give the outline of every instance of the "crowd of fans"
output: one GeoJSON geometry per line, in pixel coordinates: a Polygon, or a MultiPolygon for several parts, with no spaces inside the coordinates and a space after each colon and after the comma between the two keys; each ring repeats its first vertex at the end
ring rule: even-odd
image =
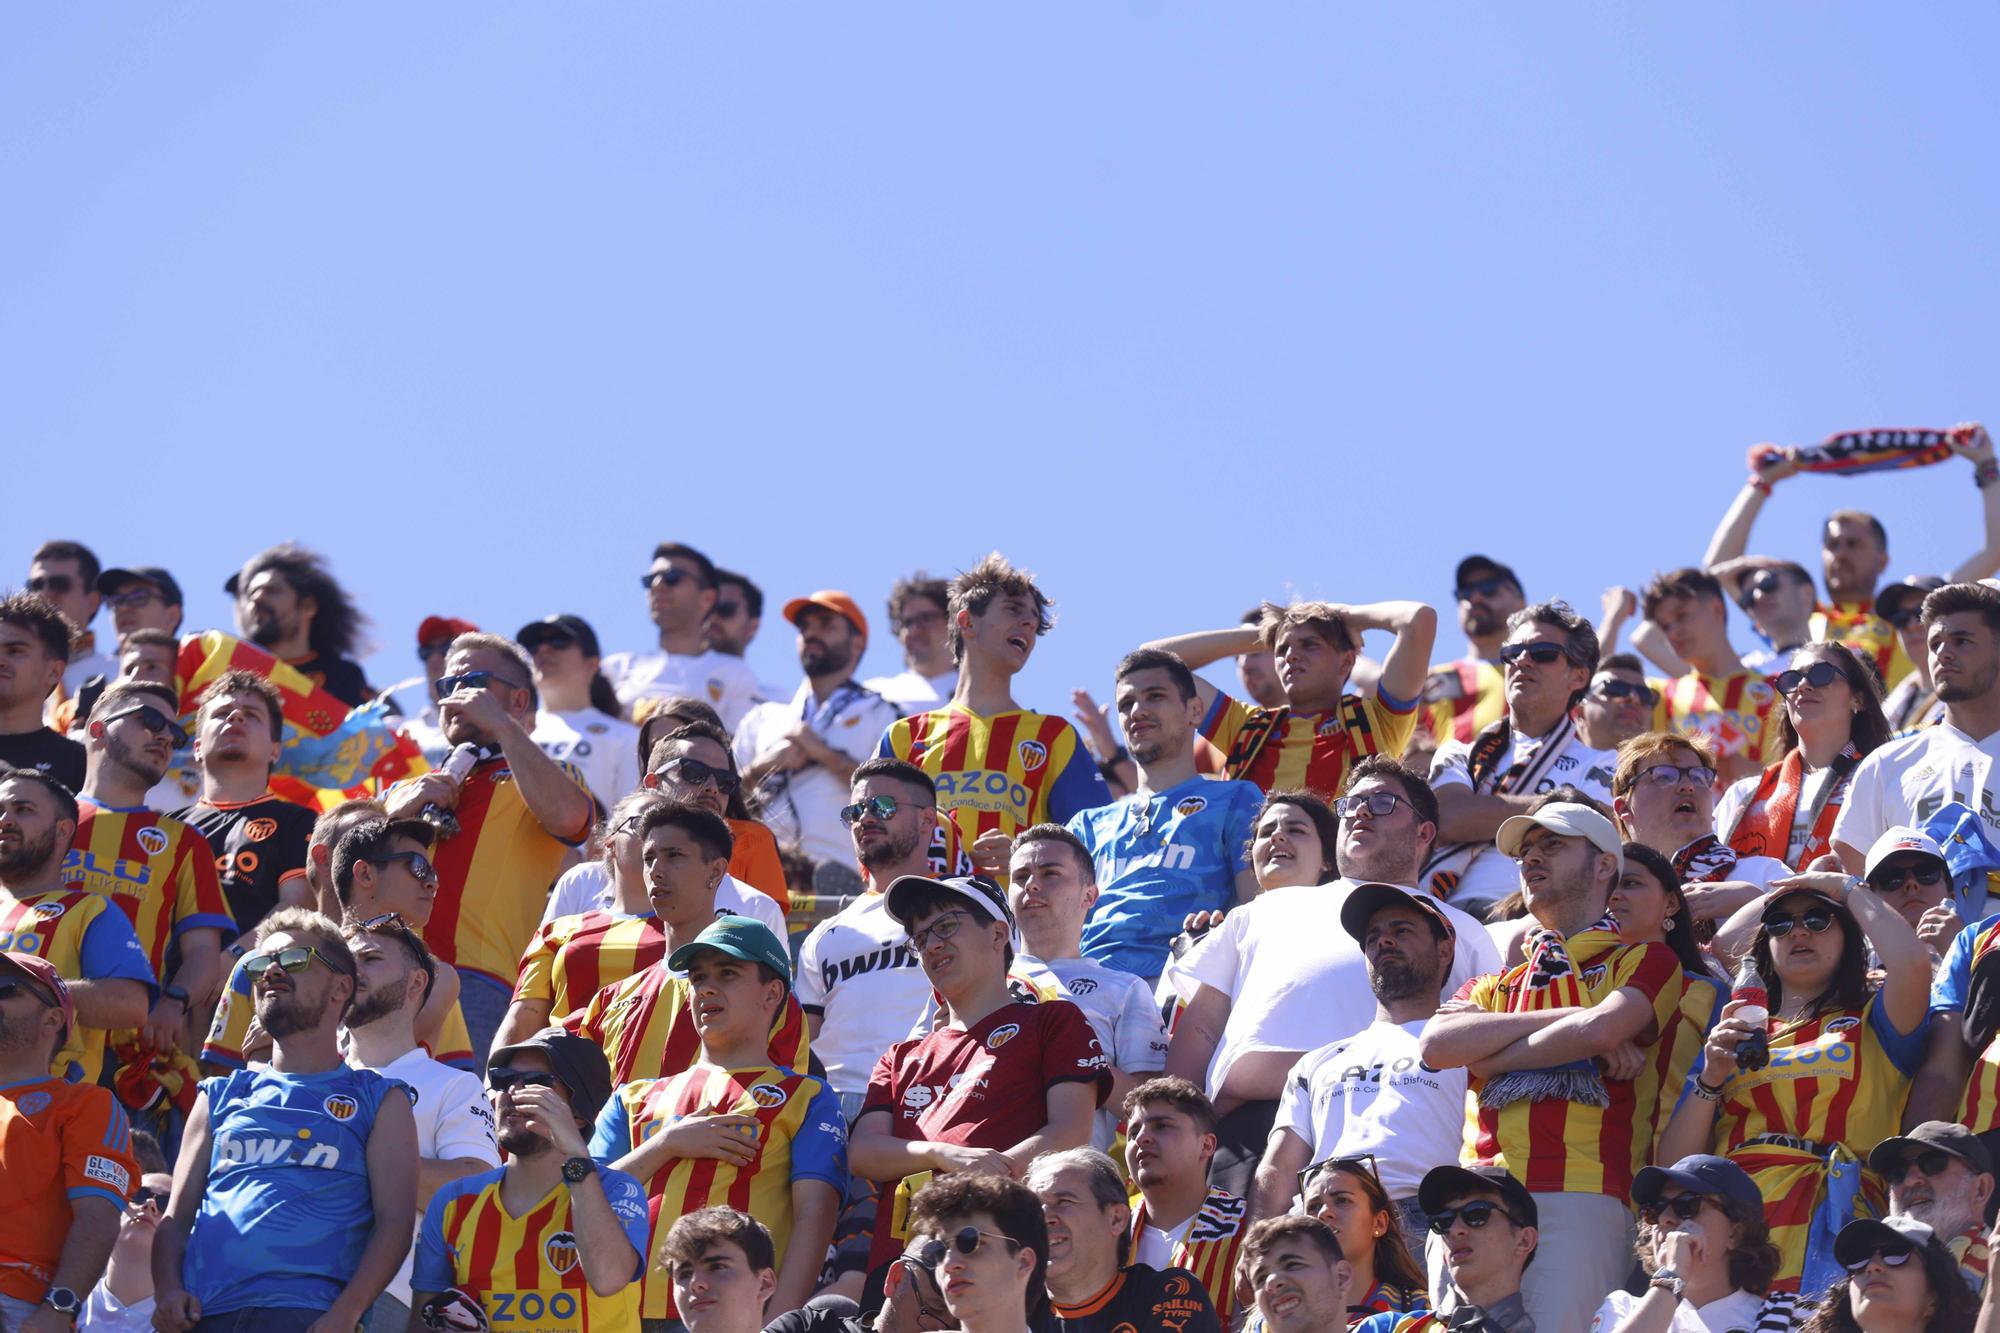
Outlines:
{"type": "Polygon", "coordinates": [[[1424,600],[1264,603],[1227,628],[1138,627],[1106,708],[1079,689],[1070,716],[1023,707],[1013,683],[1054,621],[1047,591],[997,553],[946,580],[914,574],[886,599],[905,671],[860,680],[872,618],[849,592],[822,589],[784,603],[803,678],[790,692],[762,686],[742,656],[763,625],[763,591],[684,543],[661,543],[641,578],[655,641],[613,654],[580,616],[549,613],[503,636],[440,610],[415,628],[416,676],[378,691],[356,661],[363,616],[320,555],[285,544],[230,576],[234,626],[184,625],[181,585],[160,566],[107,567],[76,541],[45,541],[0,618],[0,1329],[387,1330],[1198,1333],[1203,1330],[1539,1333],[2000,1333],[2000,1286],[1988,1286],[2000,1144],[2000,778],[2000,464],[1982,427],[1934,433],[1922,462],[1971,461],[1984,545],[1955,570],[1882,585],[1889,539],[1875,518],[1843,509],[1825,522],[1821,570],[1747,552],[1758,508],[1806,456],[1766,449],[1700,562],[1606,594],[1596,624],[1483,554],[1460,560],[1450,594],[1470,655],[1433,662],[1438,612],[1424,600]],[[1740,656],[1729,634],[1733,602],[1762,646],[1740,656]],[[1234,694],[1194,673],[1233,658],[1234,694]]]}

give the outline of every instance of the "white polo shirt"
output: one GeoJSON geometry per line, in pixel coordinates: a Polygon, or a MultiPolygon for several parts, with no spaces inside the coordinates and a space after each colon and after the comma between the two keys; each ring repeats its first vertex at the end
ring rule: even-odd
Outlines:
{"type": "Polygon", "coordinates": [[[607,808],[638,787],[640,778],[637,752],[638,728],[622,719],[611,717],[593,707],[566,712],[538,709],[531,738],[551,759],[572,764],[580,770],[600,804],[607,808]]]}
{"type": "MultiPolygon", "coordinates": [[[[733,748],[739,770],[746,770],[776,747],[803,721],[828,745],[858,764],[871,756],[881,735],[899,716],[894,707],[879,695],[849,681],[834,689],[823,703],[814,698],[809,682],[802,683],[788,703],[761,703],[749,710],[734,735],[733,748]]],[[[853,843],[837,812],[850,802],[851,783],[815,762],[794,771],[769,774],[755,792],[760,817],[781,845],[796,845],[814,860],[853,864],[853,843]]]]}
{"type": "Polygon", "coordinates": [[[734,731],[747,711],[760,698],[760,686],[745,660],[708,649],[698,654],[674,655],[662,652],[613,654],[601,659],[600,668],[629,714],[636,700],[683,695],[704,701],[715,708],[725,728],[734,731]]]}

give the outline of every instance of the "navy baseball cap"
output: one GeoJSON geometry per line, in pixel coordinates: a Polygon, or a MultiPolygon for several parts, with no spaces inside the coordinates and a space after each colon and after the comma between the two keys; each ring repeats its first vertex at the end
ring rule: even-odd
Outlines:
{"type": "Polygon", "coordinates": [[[1632,1202],[1642,1205],[1657,1205],[1661,1200],[1664,1186],[1671,1182],[1687,1193],[1732,1198],[1753,1208],[1761,1215],[1765,1203],[1757,1186],[1740,1166],[1718,1155],[1697,1154],[1682,1158],[1670,1167],[1647,1166],[1635,1176],[1631,1191],[1632,1202]]]}
{"type": "Polygon", "coordinates": [[[525,650],[531,653],[543,640],[554,635],[566,634],[576,642],[586,656],[601,657],[598,639],[592,627],[581,617],[566,613],[550,615],[522,627],[515,637],[515,641],[525,650]]]}
{"type": "Polygon", "coordinates": [[[183,605],[183,595],[177,582],[169,572],[161,567],[137,567],[108,569],[101,572],[94,584],[95,591],[106,596],[116,595],[122,588],[134,582],[142,582],[153,586],[166,605],[183,605]]]}
{"type": "Polygon", "coordinates": [[[1533,1196],[1505,1167],[1490,1165],[1471,1167],[1444,1165],[1430,1170],[1420,1182],[1418,1196],[1420,1207],[1428,1214],[1436,1214],[1444,1208],[1448,1198],[1470,1194],[1498,1194],[1512,1217],[1521,1225],[1539,1227],[1538,1208],[1533,1196]]]}

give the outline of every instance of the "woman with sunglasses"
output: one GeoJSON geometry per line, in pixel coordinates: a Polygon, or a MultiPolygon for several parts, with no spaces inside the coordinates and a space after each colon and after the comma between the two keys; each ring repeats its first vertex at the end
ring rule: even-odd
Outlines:
{"type": "Polygon", "coordinates": [[[594,629],[579,615],[552,615],[522,627],[515,639],[530,657],[540,700],[530,738],[552,758],[577,765],[602,806],[638,786],[640,769],[632,756],[638,729],[625,720],[615,692],[600,669],[601,657],[594,629]]]}
{"type": "MultiPolygon", "coordinates": [[[[1716,1156],[1698,1155],[1677,1161],[1670,1169],[1650,1165],[1635,1176],[1632,1195],[1641,1215],[1636,1256],[1649,1284],[1640,1296],[1613,1291],[1598,1311],[1593,1327],[1601,1333],[1668,1333],[1755,1328],[1780,1257],[1770,1240],[1761,1194],[1737,1165],[1716,1156]]],[[[1791,1297],[1781,1295],[1770,1313],[1791,1308],[1791,1297]]]]}
{"type": "Polygon", "coordinates": [[[1844,1225],[1833,1242],[1834,1257],[1845,1271],[1844,1280],[1832,1287],[1801,1326],[1798,1333],[1971,1333],[1978,1310],[1977,1302],[1965,1285],[1950,1254],[1924,1223],[1900,1215],[1881,1220],[1857,1219],[1844,1225]]]}
{"type": "Polygon", "coordinates": [[[1655,1154],[1666,1160],[1712,1151],[1741,1165],[1759,1187],[1783,1262],[1773,1288],[1818,1297],[1835,1272],[1828,1255],[1808,1247],[1809,1232],[1854,1216],[1865,1201],[1879,1210],[1885,1196],[1880,1181],[1861,1166],[1875,1143],[1896,1133],[1914,1073],[1922,1061],[1929,1023],[1930,952],[1907,922],[1860,879],[1829,871],[1778,879],[1768,896],[1742,908],[1717,935],[1717,950],[1752,930],[1749,958],[1764,992],[1768,1018],[1760,1024],[1739,1015],[1755,999],[1731,1000],[1709,1040],[1655,1154]],[[1871,947],[1881,967],[1880,985],[1871,984],[1866,961],[1871,947]],[[1750,1048],[1750,1069],[1738,1054],[1754,1035],[1766,1049],[1750,1048]]]}
{"type": "Polygon", "coordinates": [[[1883,710],[1893,734],[1934,724],[1944,715],[1931,674],[1921,608],[1926,595],[1944,585],[1945,580],[1934,575],[1913,575],[1885,587],[1877,595],[1874,612],[1894,630],[1904,655],[1908,658],[1912,669],[1884,694],[1883,710]]]}
{"type": "Polygon", "coordinates": [[[1798,870],[1831,851],[1832,832],[1851,774],[1861,758],[1890,739],[1890,729],[1882,710],[1880,682],[1871,666],[1840,642],[1806,644],[1792,655],[1789,667],[1774,678],[1783,703],[1775,722],[1785,758],[1728,788],[1717,803],[1716,826],[1740,856],[1774,856],[1798,870]]]}
{"type": "Polygon", "coordinates": [[[1377,1313],[1419,1313],[1429,1309],[1426,1276],[1405,1243],[1395,1207],[1379,1179],[1373,1158],[1335,1159],[1309,1171],[1303,1197],[1306,1214],[1319,1218],[1335,1231],[1351,1272],[1347,1289],[1350,1327],[1377,1313]]]}

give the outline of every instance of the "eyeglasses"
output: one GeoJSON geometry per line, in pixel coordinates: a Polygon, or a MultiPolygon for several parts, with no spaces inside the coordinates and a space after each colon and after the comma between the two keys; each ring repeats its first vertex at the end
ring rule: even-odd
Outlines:
{"type": "Polygon", "coordinates": [[[1819,934],[1826,932],[1832,925],[1835,919],[1833,912],[1825,908],[1816,908],[1807,910],[1802,916],[1777,915],[1764,918],[1762,924],[1768,938],[1774,940],[1784,938],[1801,924],[1808,933],[1819,934]]]}
{"type": "Polygon", "coordinates": [[[642,586],[649,590],[661,585],[674,589],[691,576],[688,571],[675,568],[669,568],[664,570],[651,571],[641,577],[642,586]]]}
{"type": "Polygon", "coordinates": [[[0,978],[0,1001],[11,999],[16,995],[25,993],[34,998],[47,1009],[57,1007],[35,987],[23,979],[16,977],[0,978]]]}
{"type": "Polygon", "coordinates": [[[31,577],[23,585],[27,592],[35,594],[53,594],[57,596],[67,596],[76,585],[72,576],[59,574],[31,577]]]}
{"type": "Polygon", "coordinates": [[[1652,688],[1643,684],[1636,684],[1615,678],[1605,677],[1593,682],[1589,692],[1599,700],[1610,701],[1632,698],[1651,708],[1657,701],[1658,695],[1652,688]]]}
{"type": "Polygon", "coordinates": [[[487,1082],[490,1089],[498,1093],[514,1087],[555,1087],[558,1081],[551,1072],[519,1070],[510,1067],[500,1066],[487,1069],[487,1082]]]}
{"type": "Polygon", "coordinates": [[[106,598],[106,604],[114,609],[127,608],[139,608],[163,600],[158,591],[151,587],[142,585],[106,598]]]}
{"type": "Polygon", "coordinates": [[[1656,786],[1667,787],[1680,783],[1684,778],[1697,787],[1713,786],[1717,772],[1712,768],[1701,765],[1687,765],[1657,764],[1642,770],[1636,777],[1656,786]]]}
{"type": "Polygon", "coordinates": [[[963,910],[953,910],[944,913],[934,920],[930,926],[909,935],[909,947],[919,953],[923,952],[932,940],[947,941],[960,930],[964,921],[971,919],[971,913],[963,910]]]}
{"type": "Polygon", "coordinates": [[[253,980],[259,979],[274,966],[289,974],[303,973],[314,959],[330,970],[343,975],[353,976],[351,970],[339,965],[313,946],[292,946],[274,953],[250,953],[241,960],[241,965],[247,976],[253,980]]]}
{"type": "Polygon", "coordinates": [[[1671,1198],[1639,1205],[1641,1219],[1648,1225],[1657,1225],[1663,1216],[1670,1213],[1674,1218],[1684,1221],[1693,1219],[1699,1212],[1705,1197],[1699,1194],[1684,1194],[1671,1198]]]}
{"type": "Polygon", "coordinates": [[[151,1205],[164,1211],[170,1200],[170,1191],[164,1191],[142,1186],[133,1192],[129,1203],[136,1208],[142,1208],[151,1205]]]}
{"type": "Polygon", "coordinates": [[[901,807],[895,797],[879,795],[842,807],[838,812],[841,822],[850,826],[871,815],[880,821],[887,822],[901,807]]]}
{"type": "Polygon", "coordinates": [[[1880,892],[1899,891],[1906,883],[1913,881],[1920,887],[1934,888],[1944,881],[1946,873],[1944,867],[1928,861],[1898,867],[1891,865],[1880,866],[1867,880],[1870,887],[1880,892]]]}
{"type": "Polygon", "coordinates": [[[1301,1199],[1308,1194],[1310,1184],[1327,1171],[1336,1169],[1358,1173],[1364,1173],[1380,1187],[1381,1182],[1377,1160],[1374,1155],[1365,1153],[1342,1157],[1331,1158],[1303,1169],[1298,1176],[1301,1199]]]}
{"type": "Polygon", "coordinates": [[[1511,643],[1503,645],[1499,655],[1504,666],[1515,666],[1524,655],[1535,664],[1547,666],[1561,660],[1572,660],[1569,650],[1565,646],[1544,642],[1527,642],[1523,643],[1511,643]]]}
{"type": "Polygon", "coordinates": [[[1862,1258],[1845,1264],[1846,1270],[1852,1274],[1861,1274],[1877,1259],[1890,1268],[1898,1268],[1907,1263],[1915,1252],[1915,1247],[1907,1243],[1884,1243],[1862,1258]]]}
{"type": "Polygon", "coordinates": [[[1364,812],[1379,819],[1388,815],[1403,801],[1399,795],[1385,791],[1341,797],[1332,803],[1332,809],[1337,818],[1345,820],[1364,812]]]}
{"type": "Polygon", "coordinates": [[[426,854],[419,851],[401,851],[365,859],[371,864],[382,866],[399,862],[406,863],[412,875],[425,884],[436,884],[439,880],[438,873],[426,854]]]}
{"type": "Polygon", "coordinates": [[[892,1296],[913,1273],[924,1273],[929,1279],[929,1289],[919,1282],[913,1285],[917,1308],[917,1327],[927,1333],[951,1328],[956,1323],[949,1311],[938,1306],[939,1281],[934,1267],[925,1263],[921,1255],[905,1252],[892,1260],[886,1271],[885,1292],[892,1296]]]}
{"type": "Polygon", "coordinates": [[[1486,1201],[1474,1201],[1455,1209],[1443,1209],[1430,1215],[1428,1225],[1432,1232],[1441,1236],[1448,1235],[1453,1225],[1461,1218],[1468,1228],[1477,1229],[1485,1227],[1496,1214],[1519,1226],[1519,1221],[1497,1203],[1486,1201]]]}
{"type": "Polygon", "coordinates": [[[1502,589],[1510,585],[1510,581],[1503,576],[1495,575],[1460,585],[1455,590],[1455,598],[1460,601],[1468,601],[1476,597],[1490,597],[1502,589]]]}
{"type": "Polygon", "coordinates": [[[1808,684],[1817,689],[1824,689],[1842,676],[1840,670],[1831,663],[1821,661],[1812,663],[1807,669],[1789,669],[1781,673],[1775,678],[1774,685],[1781,694],[1790,695],[1799,689],[1802,684],[1808,684]]]}
{"type": "Polygon", "coordinates": [[[720,794],[726,797],[735,793],[740,785],[740,777],[726,770],[689,757],[677,757],[666,762],[661,768],[648,775],[645,786],[656,787],[662,773],[672,773],[682,784],[692,787],[712,784],[720,794]]]}
{"type": "Polygon", "coordinates": [[[527,688],[524,684],[494,673],[483,670],[440,676],[434,684],[439,696],[446,696],[460,689],[485,689],[495,684],[518,689],[527,688]]]}
{"type": "Polygon", "coordinates": [[[962,1255],[971,1256],[977,1253],[985,1239],[997,1240],[1006,1246],[1010,1254],[1022,1249],[1022,1243],[1002,1234],[985,1232],[975,1226],[967,1225],[951,1235],[949,1239],[933,1238],[921,1242],[915,1251],[915,1261],[933,1271],[946,1257],[947,1245],[962,1255]]]}
{"type": "Polygon", "coordinates": [[[140,703],[107,716],[101,720],[105,725],[130,717],[137,717],[142,727],[150,734],[166,734],[171,738],[176,749],[184,747],[189,739],[187,731],[163,711],[149,704],[140,703]]]}

